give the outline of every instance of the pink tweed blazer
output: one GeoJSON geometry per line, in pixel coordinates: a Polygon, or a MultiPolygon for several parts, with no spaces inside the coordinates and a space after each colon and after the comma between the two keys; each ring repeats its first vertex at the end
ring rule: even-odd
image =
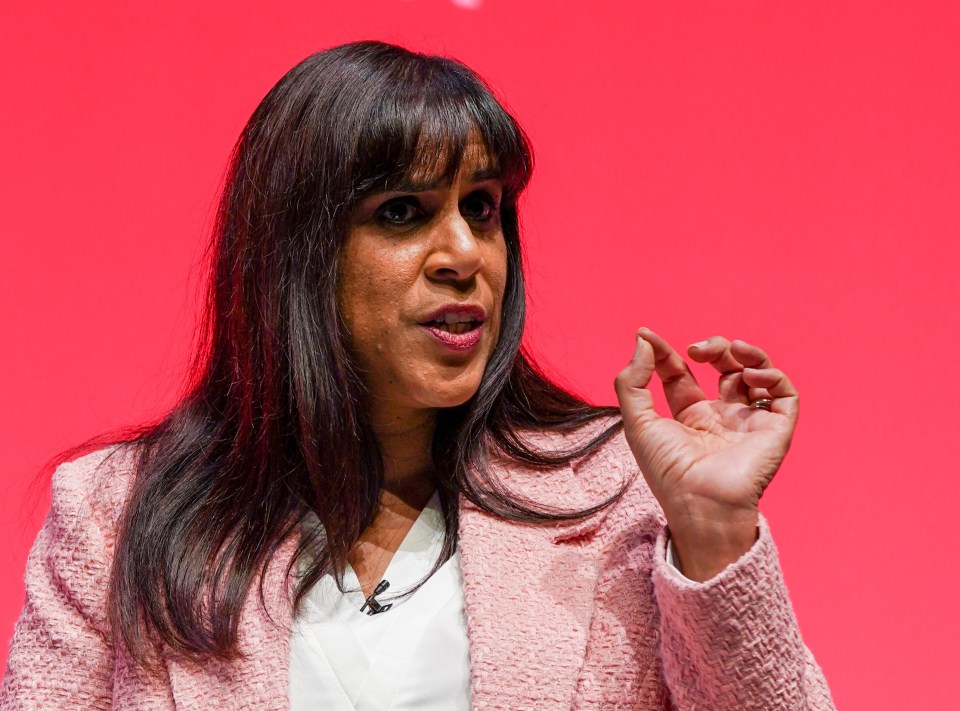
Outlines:
{"type": "MultiPolygon", "coordinates": [[[[553,526],[519,525],[490,516],[464,501],[461,510],[461,557],[470,649],[472,706],[476,709],[578,709],[834,710],[825,679],[802,640],[781,574],[777,553],[766,519],[761,518],[758,541],[744,556],[705,584],[686,580],[665,562],[667,534],[663,514],[641,476],[637,476],[621,501],[585,521],[553,526]]],[[[31,551],[26,572],[26,602],[14,632],[0,700],[1,709],[288,709],[288,635],[291,581],[283,573],[296,542],[291,537],[265,577],[266,610],[253,593],[244,608],[241,634],[242,662],[192,664],[168,658],[164,678],[147,680],[133,668],[124,650],[114,645],[107,621],[105,597],[117,522],[133,477],[127,454],[105,458],[102,450],[61,466],[54,475],[52,507],[31,551]]],[[[494,462],[506,485],[544,502],[576,507],[596,501],[638,470],[622,432],[599,451],[560,470],[544,473],[494,462]]],[[[537,435],[545,446],[562,445],[559,435],[537,435]]]]}

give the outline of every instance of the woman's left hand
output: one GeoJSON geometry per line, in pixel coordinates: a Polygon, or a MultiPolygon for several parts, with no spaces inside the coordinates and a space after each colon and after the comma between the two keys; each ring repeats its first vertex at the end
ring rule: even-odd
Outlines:
{"type": "Polygon", "coordinates": [[[773,367],[765,353],[757,346],[716,336],[689,347],[689,356],[699,362],[710,363],[720,372],[718,400],[708,400],[682,357],[665,341],[647,328],[639,329],[634,358],[615,380],[627,440],[650,488],[663,509],[683,574],[701,582],[713,576],[749,549],[757,538],[758,502],[788,450],[798,415],[798,393],[784,373],[773,367]],[[655,412],[652,396],[647,386],[655,370],[660,378],[674,419],[662,417],[655,412]],[[769,410],[751,406],[753,402],[770,399],[769,410]]]}

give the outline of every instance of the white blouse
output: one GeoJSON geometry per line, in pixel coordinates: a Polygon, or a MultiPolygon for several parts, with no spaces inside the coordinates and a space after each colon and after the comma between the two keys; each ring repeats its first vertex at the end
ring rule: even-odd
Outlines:
{"type": "MultiPolygon", "coordinates": [[[[419,582],[433,566],[441,551],[444,524],[439,496],[436,492],[406,535],[383,574],[390,588],[375,597],[378,603],[394,605],[388,610],[372,615],[360,611],[366,602],[354,570],[348,565],[344,578],[346,592],[341,593],[331,575],[324,575],[307,593],[303,615],[295,620],[290,639],[289,676],[289,698],[291,711],[401,711],[422,710],[467,711],[470,707],[469,658],[459,550],[411,596],[397,600],[397,594],[419,582]]],[[[668,541],[667,559],[680,576],[672,543],[668,541]]],[[[316,517],[304,525],[317,525],[316,517]]]]}
{"type": "Polygon", "coordinates": [[[469,657],[458,551],[411,596],[397,600],[397,594],[413,586],[427,574],[440,556],[444,526],[439,496],[436,492],[414,523],[391,560],[383,576],[390,588],[375,597],[378,603],[394,605],[389,610],[373,615],[360,611],[365,599],[355,573],[348,565],[344,578],[346,592],[340,593],[331,574],[325,575],[308,591],[303,614],[294,623],[290,641],[289,696],[291,711],[414,710],[469,710],[469,657]]]}

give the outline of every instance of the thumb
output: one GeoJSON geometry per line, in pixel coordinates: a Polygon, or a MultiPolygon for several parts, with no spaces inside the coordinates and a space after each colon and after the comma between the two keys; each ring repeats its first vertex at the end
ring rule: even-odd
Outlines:
{"type": "Polygon", "coordinates": [[[659,416],[655,412],[652,395],[647,388],[655,368],[655,359],[652,345],[638,333],[636,348],[630,362],[617,376],[614,383],[622,414],[625,419],[637,421],[655,419],[659,416]]]}

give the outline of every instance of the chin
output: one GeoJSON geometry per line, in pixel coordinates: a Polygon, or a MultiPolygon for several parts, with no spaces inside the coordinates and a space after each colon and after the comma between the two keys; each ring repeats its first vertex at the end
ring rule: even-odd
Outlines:
{"type": "Polygon", "coordinates": [[[435,406],[439,408],[451,408],[460,406],[467,402],[475,394],[476,390],[472,390],[472,391],[461,394],[463,395],[455,396],[445,397],[435,406]]]}
{"type": "Polygon", "coordinates": [[[453,387],[445,388],[441,391],[434,391],[433,397],[429,398],[432,407],[439,408],[450,408],[459,406],[467,402],[476,393],[479,388],[479,381],[471,387],[467,385],[460,387],[453,387]]]}

